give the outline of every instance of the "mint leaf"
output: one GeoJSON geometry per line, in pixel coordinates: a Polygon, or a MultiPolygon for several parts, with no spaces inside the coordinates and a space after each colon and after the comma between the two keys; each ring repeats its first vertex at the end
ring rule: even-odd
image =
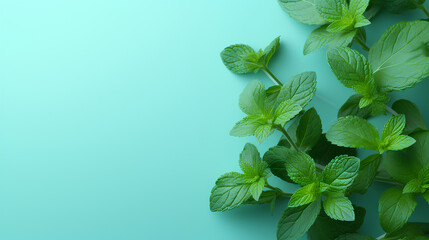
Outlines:
{"type": "Polygon", "coordinates": [[[239,106],[243,113],[245,113],[249,115],[262,114],[265,112],[265,105],[266,97],[265,88],[263,84],[259,81],[257,80],[253,80],[248,84],[240,95],[239,100],[239,106]]]}
{"type": "Polygon", "coordinates": [[[324,183],[329,184],[329,190],[337,192],[344,192],[352,184],[354,179],[357,175],[359,168],[360,164],[360,160],[358,158],[351,156],[342,155],[335,158],[327,165],[322,174],[324,183]]]}
{"type": "Polygon", "coordinates": [[[384,128],[382,134],[382,139],[384,139],[390,136],[393,136],[400,135],[405,127],[406,120],[405,122],[405,116],[401,114],[401,115],[392,116],[386,123],[384,126],[384,128]]]}
{"type": "Polygon", "coordinates": [[[336,238],[342,235],[347,233],[351,233],[355,232],[360,228],[364,221],[366,212],[364,208],[356,206],[354,206],[355,217],[355,221],[343,221],[335,220],[326,215],[325,211],[321,211],[315,222],[308,232],[309,239],[314,240],[331,240],[336,238]]]}
{"type": "Polygon", "coordinates": [[[368,105],[374,101],[379,93],[377,92],[374,80],[372,73],[372,69],[370,65],[364,56],[355,50],[351,49],[347,47],[340,47],[332,49],[327,52],[327,58],[332,70],[338,79],[342,84],[348,88],[352,88],[355,92],[362,95],[370,101],[368,105]]]}
{"type": "Polygon", "coordinates": [[[225,211],[230,210],[239,206],[251,196],[250,189],[251,183],[247,182],[243,174],[238,173],[234,172],[230,172],[223,175],[217,180],[214,188],[212,189],[210,199],[210,207],[211,211],[225,211]]]}
{"type": "Polygon", "coordinates": [[[402,192],[404,193],[402,194],[413,193],[422,193],[422,190],[424,193],[424,190],[422,186],[422,181],[421,183],[420,179],[416,178],[408,182],[404,188],[402,192]]]}
{"type": "Polygon", "coordinates": [[[352,41],[355,36],[356,36],[357,30],[346,31],[336,32],[331,32],[327,30],[327,24],[314,30],[307,39],[304,46],[303,54],[306,55],[327,46],[331,48],[343,46],[348,46],[352,41]]]}
{"type": "Polygon", "coordinates": [[[302,117],[300,118],[296,133],[296,137],[297,141],[296,143],[299,148],[305,151],[312,148],[315,144],[316,145],[319,139],[322,134],[322,127],[321,120],[317,112],[314,108],[310,108],[310,109],[306,111],[302,117]]]}
{"type": "Polygon", "coordinates": [[[372,111],[370,106],[362,108],[360,108],[359,103],[363,96],[358,94],[355,94],[350,97],[341,107],[339,111],[337,116],[338,118],[347,116],[352,115],[360,117],[366,119],[370,117],[372,112],[372,111]]]}
{"type": "Polygon", "coordinates": [[[303,185],[303,186],[315,182],[316,178],[316,169],[315,164],[313,160],[310,156],[305,153],[301,152],[297,152],[291,149],[289,153],[285,157],[285,163],[286,169],[290,178],[296,183],[303,185]]]}
{"type": "Polygon", "coordinates": [[[265,124],[265,123],[261,117],[257,115],[252,115],[244,118],[238,122],[237,122],[233,128],[230,132],[230,136],[243,137],[250,136],[254,135],[255,132],[260,126],[265,124]]]}
{"type": "Polygon", "coordinates": [[[254,134],[258,142],[258,143],[262,143],[266,138],[272,134],[273,134],[274,130],[272,129],[272,125],[270,124],[260,125],[255,131],[255,134],[254,134]]]}
{"type": "Polygon", "coordinates": [[[280,37],[277,37],[265,48],[261,57],[262,61],[263,62],[265,66],[267,66],[271,58],[278,49],[280,45],[280,37]]]}
{"type": "Polygon", "coordinates": [[[274,114],[274,124],[278,125],[282,125],[282,126],[298,114],[299,114],[302,109],[302,107],[296,103],[295,104],[295,100],[289,99],[280,103],[276,110],[274,114]]]}
{"type": "Polygon", "coordinates": [[[390,27],[372,47],[369,52],[369,60],[374,70],[374,76],[376,83],[380,90],[386,92],[403,90],[414,86],[425,78],[429,77],[429,56],[427,48],[427,39],[429,39],[429,22],[423,21],[413,21],[411,22],[401,22],[390,27]]]}
{"type": "Polygon", "coordinates": [[[376,176],[382,159],[382,155],[378,154],[373,154],[360,162],[360,167],[357,175],[353,182],[352,186],[350,187],[350,191],[362,194],[365,194],[370,186],[371,186],[376,176]]]}
{"type": "Polygon", "coordinates": [[[335,194],[329,194],[326,198],[323,203],[323,207],[326,214],[333,219],[343,221],[354,221],[355,219],[354,209],[349,199],[341,195],[335,194]]]}
{"type": "Polygon", "coordinates": [[[315,201],[321,196],[319,189],[318,183],[311,183],[297,190],[292,196],[289,202],[288,207],[297,207],[305,205],[315,201]]]}
{"type": "Polygon", "coordinates": [[[263,190],[264,187],[266,182],[265,178],[259,178],[258,180],[250,184],[249,191],[254,199],[257,201],[258,201],[261,194],[262,194],[263,190]]]}
{"type": "Polygon", "coordinates": [[[389,136],[383,140],[380,144],[378,152],[383,153],[389,150],[394,151],[401,150],[407,148],[415,143],[415,140],[411,137],[404,135],[399,135],[395,136],[389,136]]]}
{"type": "Polygon", "coordinates": [[[379,139],[378,130],[374,126],[364,119],[354,116],[346,116],[348,117],[339,118],[331,127],[328,131],[326,135],[327,139],[333,143],[339,146],[361,148],[373,150],[378,151],[378,147],[379,139]]]}
{"type": "Polygon", "coordinates": [[[354,12],[356,16],[363,15],[365,12],[369,4],[369,0],[351,0],[349,5],[349,9],[353,12],[354,12]]]}
{"type": "Polygon", "coordinates": [[[293,151],[283,146],[276,146],[271,148],[264,154],[263,160],[268,163],[268,165],[271,171],[274,175],[287,182],[293,183],[291,182],[293,182],[289,177],[285,166],[286,160],[286,156],[293,151]]]}
{"type": "MultiPolygon", "coordinates": [[[[409,10],[416,9],[417,7],[414,3],[407,0],[384,0],[380,1],[383,6],[383,10],[384,9],[393,13],[399,14],[409,10]]],[[[418,4],[422,4],[426,1],[424,0],[416,0],[415,2],[418,4]]]]}
{"type": "Polygon", "coordinates": [[[316,88],[316,72],[304,72],[294,76],[287,82],[283,86],[279,94],[277,100],[277,104],[287,100],[292,99],[303,108],[311,101],[315,94],[316,88]]]}
{"type": "Polygon", "coordinates": [[[292,208],[287,208],[283,214],[278,224],[277,237],[278,240],[297,240],[301,238],[308,230],[312,225],[316,219],[321,209],[321,201],[320,199],[309,204],[300,207],[292,208]]]}
{"type": "Polygon", "coordinates": [[[428,191],[422,195],[428,204],[429,204],[429,191],[428,191]]]}
{"type": "Polygon", "coordinates": [[[429,164],[429,131],[425,131],[412,134],[410,136],[416,140],[416,143],[412,145],[412,146],[401,151],[391,151],[387,152],[386,157],[386,161],[384,161],[384,166],[391,176],[396,180],[404,184],[418,177],[420,170],[429,164]]]}
{"type": "Polygon", "coordinates": [[[259,197],[259,198],[260,199],[256,200],[252,197],[251,197],[244,202],[243,204],[264,204],[271,203],[274,199],[274,201],[280,198],[282,196],[276,193],[278,192],[271,190],[267,190],[269,191],[263,191],[259,197]]]}
{"type": "Polygon", "coordinates": [[[225,66],[232,72],[241,74],[244,73],[256,72],[264,66],[258,62],[262,54],[261,52],[255,52],[254,49],[247,45],[241,44],[235,44],[237,45],[232,45],[225,48],[221,53],[221,58],[225,66]]]}
{"type": "Polygon", "coordinates": [[[279,3],[282,9],[293,18],[300,22],[307,24],[316,25],[322,25],[328,23],[320,15],[316,8],[313,0],[278,0],[279,3]]]}
{"type": "Polygon", "coordinates": [[[405,130],[404,128],[403,133],[407,135],[412,133],[421,131],[428,130],[428,129],[419,110],[415,104],[407,100],[402,99],[395,102],[392,106],[392,107],[397,113],[406,115],[405,116],[406,120],[405,130]]]}
{"type": "Polygon", "coordinates": [[[411,215],[414,211],[416,206],[417,206],[417,202],[414,197],[410,194],[402,194],[402,189],[399,187],[394,187],[384,192],[381,196],[379,204],[379,216],[381,225],[384,230],[389,233],[398,230],[406,224],[411,215]]]}
{"type": "Polygon", "coordinates": [[[387,233],[383,239],[384,240],[396,240],[400,239],[411,240],[422,240],[418,237],[423,236],[424,236],[425,232],[423,231],[427,224],[428,223],[418,223],[408,222],[400,229],[396,231],[389,233],[387,233]]]}
{"type": "Polygon", "coordinates": [[[343,5],[347,5],[346,1],[342,0],[315,0],[316,8],[321,16],[326,20],[326,21],[331,22],[335,21],[341,18],[343,9],[343,5]]]}
{"type": "Polygon", "coordinates": [[[241,169],[246,176],[247,178],[251,179],[257,177],[257,178],[261,177],[265,178],[269,176],[270,172],[267,167],[268,167],[268,164],[262,160],[259,153],[257,149],[253,144],[247,143],[244,148],[240,155],[239,164],[241,169]]]}

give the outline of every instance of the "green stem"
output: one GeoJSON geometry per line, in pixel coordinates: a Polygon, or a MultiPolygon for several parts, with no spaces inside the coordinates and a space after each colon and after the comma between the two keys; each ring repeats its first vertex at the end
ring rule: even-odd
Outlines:
{"type": "Polygon", "coordinates": [[[377,177],[376,175],[375,180],[377,181],[390,184],[395,185],[402,186],[404,185],[392,179],[385,178],[381,177],[377,177]]]}
{"type": "Polygon", "coordinates": [[[281,132],[282,132],[284,136],[285,136],[288,141],[293,147],[297,152],[300,152],[299,148],[297,146],[290,136],[285,129],[281,126],[277,126],[277,129],[281,132]]]}
{"type": "Polygon", "coordinates": [[[385,107],[387,111],[388,112],[395,116],[399,114],[391,108],[389,106],[385,105],[385,107]]]}
{"type": "Polygon", "coordinates": [[[426,8],[425,8],[423,4],[420,4],[418,3],[414,0],[407,0],[416,6],[418,8],[423,11],[428,18],[429,18],[429,13],[426,8]]]}
{"type": "Polygon", "coordinates": [[[262,71],[276,84],[280,86],[284,86],[283,85],[274,75],[267,67],[263,67],[265,68],[262,68],[262,71]]]}
{"type": "Polygon", "coordinates": [[[267,182],[266,181],[266,186],[264,186],[279,193],[284,196],[291,196],[294,194],[290,193],[287,193],[282,191],[281,189],[277,188],[276,188],[272,186],[267,182]]]}
{"type": "Polygon", "coordinates": [[[370,49],[368,46],[359,39],[358,38],[354,38],[354,41],[360,45],[365,51],[369,51],[370,49]]]}

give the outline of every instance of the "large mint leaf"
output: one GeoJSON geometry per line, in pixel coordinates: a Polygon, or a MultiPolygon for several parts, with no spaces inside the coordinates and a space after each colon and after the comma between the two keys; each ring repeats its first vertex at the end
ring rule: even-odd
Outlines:
{"type": "Polygon", "coordinates": [[[277,103],[279,104],[286,100],[292,99],[303,108],[310,102],[315,94],[316,90],[316,72],[304,72],[294,76],[287,82],[283,86],[277,98],[277,103]]]}
{"type": "Polygon", "coordinates": [[[230,210],[239,206],[251,196],[250,188],[251,184],[247,181],[243,174],[238,173],[234,172],[230,172],[223,175],[217,180],[214,188],[212,189],[210,199],[210,207],[211,211],[225,211],[230,210]]]}
{"type": "Polygon", "coordinates": [[[282,9],[293,18],[300,22],[307,24],[316,25],[322,25],[328,22],[322,18],[322,17],[317,10],[315,5],[314,0],[278,0],[279,3],[282,9]]]}

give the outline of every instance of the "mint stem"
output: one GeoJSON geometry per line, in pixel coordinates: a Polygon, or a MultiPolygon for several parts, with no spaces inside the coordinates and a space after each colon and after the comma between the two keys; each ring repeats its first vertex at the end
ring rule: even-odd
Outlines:
{"type": "Polygon", "coordinates": [[[292,145],[297,152],[300,152],[299,148],[297,146],[290,136],[287,132],[282,126],[278,126],[277,128],[280,132],[284,133],[283,134],[291,145],[292,145]]]}
{"type": "Polygon", "coordinates": [[[375,180],[377,181],[390,184],[395,185],[402,186],[404,185],[392,179],[385,178],[381,177],[377,177],[376,175],[375,180]]]}
{"type": "Polygon", "coordinates": [[[399,114],[391,108],[389,106],[385,105],[385,107],[387,111],[388,112],[393,115],[395,116],[399,114]]]}
{"type": "Polygon", "coordinates": [[[283,85],[274,75],[267,67],[263,67],[265,68],[262,68],[262,70],[276,85],[283,86],[283,85]]]}
{"type": "Polygon", "coordinates": [[[369,51],[370,49],[368,46],[359,39],[358,38],[354,38],[354,41],[360,45],[365,51],[369,51]]]}
{"type": "Polygon", "coordinates": [[[420,4],[418,3],[414,0],[407,0],[416,6],[418,8],[423,11],[428,18],[429,18],[429,13],[426,9],[423,4],[420,4]]]}

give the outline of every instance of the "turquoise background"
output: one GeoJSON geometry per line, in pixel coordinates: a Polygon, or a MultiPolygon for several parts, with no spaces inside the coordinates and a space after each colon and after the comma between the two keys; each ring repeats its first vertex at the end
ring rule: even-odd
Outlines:
{"type": "MultiPolygon", "coordinates": [[[[351,93],[334,78],[325,59],[326,49],[307,56],[302,55],[304,41],[314,27],[298,23],[283,12],[274,0],[163,1],[111,0],[40,0],[36,1],[0,0],[0,240],[60,240],[223,239],[275,239],[277,221],[287,204],[286,200],[279,201],[274,216],[270,215],[268,206],[245,206],[226,213],[210,213],[209,208],[209,193],[218,176],[225,172],[238,170],[238,155],[246,142],[256,143],[254,139],[229,137],[229,130],[243,116],[238,107],[238,96],[249,80],[259,78],[269,87],[272,83],[264,74],[234,75],[223,66],[218,53],[232,43],[246,43],[256,48],[264,48],[274,37],[281,36],[281,47],[269,66],[282,82],[300,72],[312,70],[318,73],[318,94],[312,103],[321,114],[325,130],[334,122],[337,110],[351,93]]],[[[369,212],[361,232],[377,236],[381,234],[376,211],[378,198],[387,185],[379,184],[365,196],[357,195],[352,197],[357,204],[366,206],[369,212]]],[[[424,17],[418,10],[401,15],[381,14],[367,27],[370,46],[392,23],[424,17]]],[[[427,80],[414,89],[394,95],[394,99],[406,97],[417,102],[425,117],[429,119],[427,95],[429,84],[427,80]]],[[[421,200],[412,220],[427,220],[429,206],[421,200]]],[[[277,142],[280,135],[276,134],[257,147],[262,153],[277,142]]],[[[291,192],[295,187],[272,178],[269,182],[291,192]]]]}

